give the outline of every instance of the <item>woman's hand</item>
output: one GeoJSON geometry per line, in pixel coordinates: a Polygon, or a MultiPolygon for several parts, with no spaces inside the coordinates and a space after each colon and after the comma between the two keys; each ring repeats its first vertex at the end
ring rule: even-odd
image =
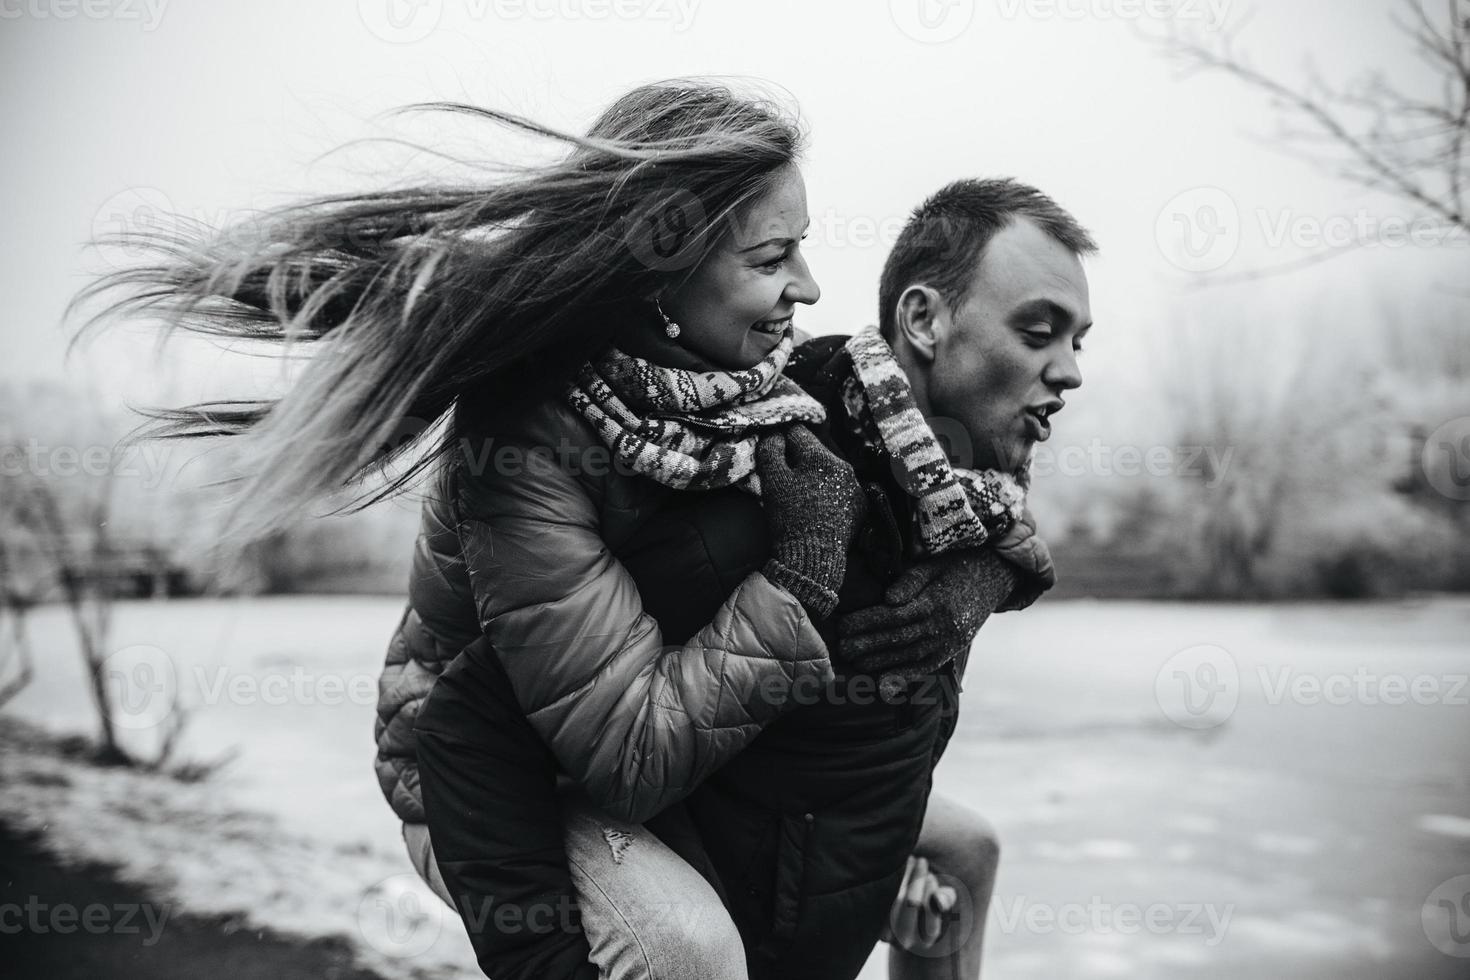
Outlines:
{"type": "Polygon", "coordinates": [[[838,591],[845,575],[847,552],[860,526],[865,512],[865,496],[850,465],[826,449],[811,431],[798,424],[785,431],[763,437],[757,448],[757,472],[761,482],[763,506],[771,535],[772,555],[764,570],[767,578],[793,594],[816,619],[827,618],[836,607],[838,591]]]}

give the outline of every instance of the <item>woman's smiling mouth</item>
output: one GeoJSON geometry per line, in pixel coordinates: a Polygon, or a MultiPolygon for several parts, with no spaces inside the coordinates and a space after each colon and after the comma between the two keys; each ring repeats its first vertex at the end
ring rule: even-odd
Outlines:
{"type": "Polygon", "coordinates": [[[753,330],[764,334],[777,335],[784,333],[785,329],[792,324],[792,317],[788,316],[777,320],[759,321],[752,326],[753,330]]]}

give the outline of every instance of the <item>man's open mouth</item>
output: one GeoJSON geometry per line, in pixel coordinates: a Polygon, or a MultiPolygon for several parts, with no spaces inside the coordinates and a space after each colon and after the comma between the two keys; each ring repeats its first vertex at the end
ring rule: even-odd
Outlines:
{"type": "Polygon", "coordinates": [[[1028,406],[1023,413],[1029,430],[1036,441],[1045,441],[1051,433],[1050,417],[1063,408],[1063,403],[1059,400],[1033,406],[1028,406]]]}
{"type": "Polygon", "coordinates": [[[756,322],[751,329],[761,333],[773,335],[779,335],[783,333],[787,327],[792,324],[792,317],[789,316],[778,320],[771,320],[756,322]]]}

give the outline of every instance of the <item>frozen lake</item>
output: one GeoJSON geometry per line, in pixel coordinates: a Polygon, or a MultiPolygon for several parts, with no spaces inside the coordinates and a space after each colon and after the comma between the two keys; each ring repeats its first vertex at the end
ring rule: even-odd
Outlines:
{"type": "MultiPolygon", "coordinates": [[[[1057,601],[994,619],[981,634],[970,663],[961,726],[939,770],[936,790],[982,811],[999,828],[1005,853],[987,938],[987,975],[1005,978],[1104,977],[1450,978],[1470,973],[1470,878],[1470,821],[1470,599],[1439,598],[1394,603],[1254,605],[1057,601]]],[[[347,931],[384,973],[478,976],[456,921],[435,921],[429,942],[376,935],[370,896],[412,894],[414,882],[393,819],[372,775],[372,724],[378,669],[402,603],[388,598],[292,597],[124,603],[118,609],[112,646],[136,696],[126,717],[139,743],[155,736],[159,699],[145,696],[175,683],[192,710],[183,755],[206,757],[237,747],[238,760],[213,781],[138,805],[138,776],[71,772],[69,787],[34,780],[22,797],[8,789],[3,813],[28,813],[65,850],[119,861],[131,876],[162,882],[187,907],[248,909],[260,922],[305,932],[347,931]]],[[[57,730],[92,730],[93,720],[73,640],[59,609],[33,616],[37,678],[5,711],[57,730]]],[[[881,949],[863,977],[881,978],[881,949]]]]}

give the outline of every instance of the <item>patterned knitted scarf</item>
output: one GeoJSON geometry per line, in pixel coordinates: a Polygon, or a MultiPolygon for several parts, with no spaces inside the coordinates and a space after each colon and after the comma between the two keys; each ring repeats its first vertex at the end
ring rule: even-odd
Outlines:
{"type": "Polygon", "coordinates": [[[756,469],[756,444],[761,436],[799,422],[815,424],[826,419],[823,407],[782,374],[793,347],[793,330],[789,326],[777,347],[754,367],[733,371],[700,371],[663,367],[611,347],[594,361],[585,363],[566,392],[568,403],[586,419],[625,466],[660,483],[677,489],[706,490],[733,485],[759,496],[760,484],[756,469]]]}
{"type": "Polygon", "coordinates": [[[952,466],[930,426],[916,406],[908,381],[888,344],[876,327],[870,326],[855,335],[844,345],[854,364],[854,374],[843,382],[843,399],[865,442],[900,465],[893,469],[907,493],[915,499],[920,540],[931,553],[983,545],[993,535],[1003,534],[1021,517],[1030,475],[1025,465],[1012,474],[994,470],[977,471],[952,466]]]}

